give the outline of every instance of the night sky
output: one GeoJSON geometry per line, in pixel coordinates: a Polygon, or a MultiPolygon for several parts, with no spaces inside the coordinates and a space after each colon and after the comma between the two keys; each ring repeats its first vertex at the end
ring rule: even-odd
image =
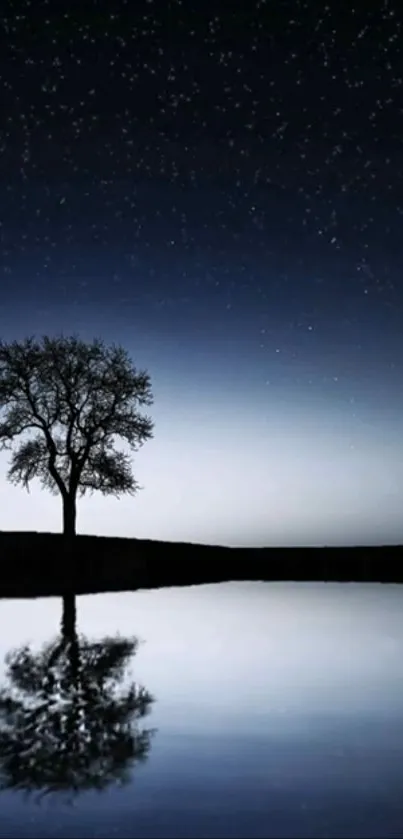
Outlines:
{"type": "MultiPolygon", "coordinates": [[[[93,496],[79,505],[78,531],[237,545],[377,543],[403,541],[403,51],[403,15],[396,0],[367,3],[326,2],[199,2],[195,0],[98,2],[24,1],[2,3],[0,40],[0,334],[5,341],[34,333],[75,332],[125,344],[137,365],[150,370],[155,396],[155,436],[136,457],[136,477],[144,488],[136,497],[114,500],[93,496]]],[[[0,529],[60,530],[60,502],[34,486],[30,495],[5,483],[6,455],[0,455],[0,529]]]]}

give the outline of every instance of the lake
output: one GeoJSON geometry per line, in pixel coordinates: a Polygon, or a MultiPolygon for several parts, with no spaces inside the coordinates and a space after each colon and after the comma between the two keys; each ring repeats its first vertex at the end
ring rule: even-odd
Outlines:
{"type": "Polygon", "coordinates": [[[399,837],[403,835],[403,589],[402,585],[234,582],[230,583],[77,597],[76,599],[0,600],[0,837],[258,837],[399,837]]]}

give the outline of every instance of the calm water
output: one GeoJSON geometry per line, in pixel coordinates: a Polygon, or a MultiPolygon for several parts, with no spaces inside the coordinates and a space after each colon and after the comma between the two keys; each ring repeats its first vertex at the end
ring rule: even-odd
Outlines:
{"type": "Polygon", "coordinates": [[[232,583],[179,589],[79,597],[74,604],[55,599],[28,601],[0,601],[0,781],[0,837],[401,837],[403,833],[403,587],[373,585],[232,583]],[[133,684],[144,686],[144,692],[129,690],[133,684]],[[140,642],[137,649],[129,644],[134,635],[140,642]]]}

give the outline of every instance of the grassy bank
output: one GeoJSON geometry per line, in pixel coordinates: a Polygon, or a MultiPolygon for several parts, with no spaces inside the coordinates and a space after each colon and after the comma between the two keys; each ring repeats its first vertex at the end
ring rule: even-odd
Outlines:
{"type": "Polygon", "coordinates": [[[73,591],[77,594],[213,582],[235,579],[262,580],[403,582],[403,546],[339,548],[230,548],[192,544],[80,535],[69,541],[59,534],[0,531],[0,597],[21,597],[60,595],[67,591],[73,591]]]}

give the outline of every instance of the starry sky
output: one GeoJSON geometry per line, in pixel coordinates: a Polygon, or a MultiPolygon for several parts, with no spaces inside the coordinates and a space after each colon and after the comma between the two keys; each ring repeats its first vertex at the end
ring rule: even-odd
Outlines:
{"type": "MultiPolygon", "coordinates": [[[[60,331],[124,343],[137,365],[150,371],[155,397],[155,436],[136,457],[136,477],[144,488],[134,499],[86,498],[79,507],[78,531],[162,539],[239,545],[391,543],[403,540],[403,176],[403,15],[396,0],[380,0],[378,4],[306,0],[212,2],[148,0],[74,3],[61,0],[10,2],[2,4],[0,32],[0,333],[4,340],[60,331]]],[[[60,502],[33,486],[31,494],[6,484],[6,455],[0,455],[0,529],[60,530],[60,502]]]]}

